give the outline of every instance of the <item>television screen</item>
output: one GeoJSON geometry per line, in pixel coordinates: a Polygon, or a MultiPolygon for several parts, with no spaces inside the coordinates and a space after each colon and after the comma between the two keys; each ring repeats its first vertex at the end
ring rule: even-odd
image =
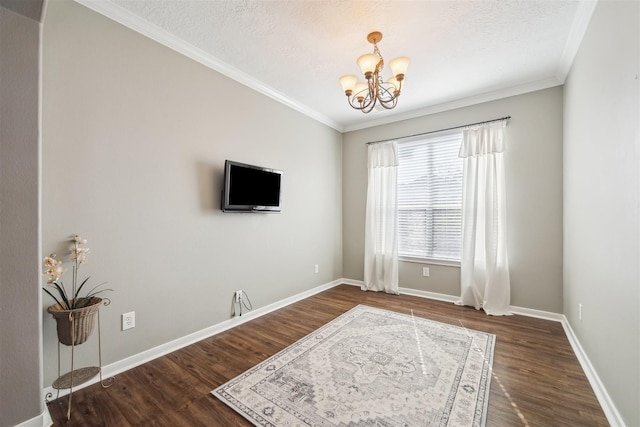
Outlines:
{"type": "Polygon", "coordinates": [[[227,212],[280,212],[281,171],[228,160],[225,162],[224,185],[222,200],[222,211],[227,212]]]}

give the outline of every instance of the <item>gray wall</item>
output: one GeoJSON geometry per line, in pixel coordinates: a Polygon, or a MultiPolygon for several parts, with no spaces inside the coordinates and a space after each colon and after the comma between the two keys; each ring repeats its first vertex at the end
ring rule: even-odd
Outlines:
{"type": "MultiPolygon", "coordinates": [[[[367,177],[366,165],[367,161],[366,142],[410,135],[511,115],[506,131],[508,142],[505,154],[508,221],[508,244],[511,278],[511,305],[559,313],[562,311],[562,87],[556,87],[544,90],[377,127],[347,133],[344,137],[343,156],[343,221],[344,239],[343,244],[345,277],[358,280],[363,280],[364,229],[367,177]]],[[[421,275],[424,264],[400,262],[399,286],[418,290],[456,296],[460,295],[459,267],[430,265],[430,277],[426,278],[421,275]]]]}
{"type": "Polygon", "coordinates": [[[640,41],[639,27],[640,3],[634,1],[598,3],[565,86],[564,178],[564,312],[604,385],[628,426],[640,426],[640,299],[639,250],[640,154],[639,104],[640,41]],[[583,304],[583,319],[579,320],[578,305],[583,304]]]}
{"type": "MultiPolygon", "coordinates": [[[[107,280],[112,304],[102,310],[103,363],[108,364],[229,319],[234,290],[244,289],[256,309],[342,277],[341,134],[73,2],[56,0],[48,6],[44,29],[43,124],[43,253],[68,251],[61,243],[75,232],[89,240],[89,263],[81,269],[81,278],[90,275],[94,285],[107,280]],[[283,206],[281,214],[237,214],[220,212],[220,196],[225,158],[283,170],[283,206]],[[120,332],[120,315],[129,311],[136,311],[136,328],[120,332]],[[314,273],[314,264],[319,264],[319,273],[314,273]]],[[[56,377],[56,342],[54,321],[48,314],[43,321],[45,386],[56,377]]],[[[95,352],[90,341],[79,351],[80,363],[95,361],[95,352]]]]}
{"type": "MultiPolygon", "coordinates": [[[[566,85],[563,111],[560,87],[347,134],[341,151],[341,135],[67,0],[51,2],[45,28],[43,127],[43,246],[39,247],[38,44],[37,2],[0,0],[0,197],[0,257],[0,426],[11,425],[39,416],[44,409],[40,390],[55,378],[55,337],[53,321],[47,314],[44,320],[46,378],[42,384],[42,314],[49,301],[42,302],[39,269],[42,254],[67,249],[59,243],[75,231],[88,237],[92,251],[84,273],[115,288],[112,305],[102,312],[106,364],[224,320],[228,317],[232,291],[246,289],[256,308],[342,276],[361,280],[366,166],[365,142],[448,127],[509,114],[507,164],[510,255],[514,305],[565,313],[627,425],[638,425],[640,339],[638,206],[640,199],[638,121],[638,2],[600,2],[566,85]],[[285,171],[285,211],[279,215],[231,215],[218,212],[221,168],[225,157],[280,168],[285,171]],[[562,289],[562,117],[564,112],[564,295],[562,289]],[[137,311],[137,328],[120,333],[120,313],[132,310],[137,311]],[[584,320],[577,319],[577,304],[584,305],[584,320]],[[320,274],[313,274],[314,263],[320,264],[320,274]]],[[[421,265],[402,263],[401,286],[452,295],[459,294],[458,269],[431,265],[431,278],[421,278],[421,265]]]]}
{"type": "MultiPolygon", "coordinates": [[[[0,292],[0,426],[10,426],[41,415],[44,410],[42,395],[41,298],[39,267],[40,263],[39,232],[39,96],[40,28],[39,19],[32,19],[0,5],[0,184],[0,292]]],[[[32,2],[30,11],[37,15],[43,4],[32,2]]]]}
{"type": "MultiPolygon", "coordinates": [[[[511,269],[511,305],[560,313],[562,309],[562,89],[557,87],[549,89],[386,125],[347,133],[344,137],[343,156],[343,187],[344,273],[347,278],[362,280],[364,263],[364,223],[367,186],[367,159],[366,142],[415,134],[511,115],[507,130],[508,145],[505,155],[506,171],[509,261],[511,269]]],[[[422,264],[400,261],[400,287],[448,295],[460,296],[460,268],[430,264],[430,277],[422,277],[422,264]]]]}

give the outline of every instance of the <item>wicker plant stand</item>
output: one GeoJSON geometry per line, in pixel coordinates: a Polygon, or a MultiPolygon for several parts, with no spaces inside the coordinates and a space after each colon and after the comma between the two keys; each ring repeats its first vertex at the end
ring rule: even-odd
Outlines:
{"type": "MultiPolygon", "coordinates": [[[[58,378],[53,382],[52,387],[57,390],[55,399],[59,398],[61,389],[69,389],[68,399],[67,418],[69,421],[72,405],[73,388],[89,381],[99,375],[101,387],[106,388],[113,384],[115,377],[103,379],[102,374],[101,345],[100,305],[110,305],[110,300],[106,298],[102,299],[96,298],[97,302],[90,306],[72,310],[63,310],[57,304],[48,308],[48,312],[56,319],[58,336],[58,378]],[[97,319],[98,331],[98,366],[92,366],[75,369],[75,347],[84,343],[93,333],[95,319],[97,319]],[[71,347],[71,370],[61,376],[61,343],[71,347]]],[[[48,393],[45,398],[48,403],[53,398],[53,393],[48,393]]]]}

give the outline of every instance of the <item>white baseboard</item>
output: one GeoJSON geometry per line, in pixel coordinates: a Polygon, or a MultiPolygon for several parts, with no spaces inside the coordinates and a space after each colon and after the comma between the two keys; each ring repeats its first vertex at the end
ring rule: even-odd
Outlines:
{"type": "MultiPolygon", "coordinates": [[[[160,357],[239,325],[306,298],[343,283],[340,279],[319,286],[249,312],[237,317],[232,318],[185,336],[110,364],[102,367],[102,376],[106,379],[160,357]]],[[[74,391],[99,382],[99,376],[89,381],[76,387],[74,391]]],[[[43,390],[44,395],[58,396],[58,391],[50,386],[43,390]]],[[[60,397],[68,395],[69,389],[59,390],[60,397]]]]}
{"type": "MultiPolygon", "coordinates": [[[[399,294],[414,296],[451,303],[455,303],[460,298],[457,296],[432,292],[403,287],[399,287],[399,294]]],[[[556,313],[532,309],[515,306],[511,306],[512,313],[529,317],[532,317],[561,322],[564,317],[563,315],[556,313]]],[[[364,282],[359,280],[347,279],[343,279],[342,283],[360,287],[364,290],[364,282]]]]}
{"type": "Polygon", "coordinates": [[[48,409],[45,404],[45,408],[44,412],[33,418],[20,423],[14,427],[47,427],[52,426],[53,422],[50,416],[48,409]]]}
{"type": "MultiPolygon", "coordinates": [[[[342,278],[311,289],[247,313],[242,316],[229,319],[212,326],[124,359],[103,367],[103,378],[108,378],[162,356],[264,315],[281,308],[341,284],[357,286],[364,290],[364,281],[342,278]]],[[[608,420],[612,427],[625,427],[624,422],[564,315],[556,313],[520,307],[512,306],[511,309],[514,314],[560,322],[564,329],[568,339],[585,373],[608,420]]],[[[455,303],[457,296],[436,293],[408,288],[399,287],[400,294],[409,295],[446,302],[455,303]]],[[[48,426],[52,423],[46,424],[46,418],[50,419],[48,411],[39,416],[18,426],[23,427],[48,426]]],[[[43,390],[44,395],[53,394],[58,391],[48,386],[43,390]]],[[[75,388],[77,390],[98,382],[99,378],[95,379],[75,388]]],[[[68,395],[68,390],[60,390],[60,396],[68,395]]]]}
{"type": "Polygon", "coordinates": [[[362,281],[352,279],[348,279],[344,278],[342,280],[341,278],[341,283],[344,284],[355,286],[359,287],[364,290],[364,282],[362,281]]]}
{"type": "Polygon", "coordinates": [[[565,315],[561,322],[566,335],[577,358],[584,371],[593,390],[600,404],[611,427],[625,427],[626,425],[623,419],[601,381],[597,373],[571,327],[565,315]]]}
{"type": "Polygon", "coordinates": [[[458,298],[450,295],[432,292],[413,289],[411,288],[399,287],[400,294],[414,296],[434,300],[451,303],[455,303],[458,298]]]}
{"type": "Polygon", "coordinates": [[[564,316],[558,313],[539,310],[527,308],[516,306],[511,306],[511,311],[513,314],[520,315],[528,317],[538,318],[552,321],[561,322],[564,316]]]}
{"type": "MultiPolygon", "coordinates": [[[[511,306],[511,310],[513,314],[553,321],[560,322],[564,329],[571,346],[604,412],[611,427],[625,427],[625,423],[610,397],[576,336],[573,331],[566,317],[562,314],[551,312],[515,306],[511,306]]],[[[399,287],[400,294],[410,295],[420,297],[441,301],[453,303],[457,301],[458,297],[450,295],[430,292],[408,288],[399,287]]],[[[356,280],[344,279],[343,283],[364,288],[364,282],[356,280]]]]}
{"type": "MultiPolygon", "coordinates": [[[[430,299],[453,303],[456,299],[456,297],[448,295],[425,291],[409,288],[399,287],[398,291],[401,294],[415,296],[430,299]]],[[[364,281],[351,279],[342,279],[342,283],[354,286],[357,286],[364,290],[364,281]]]]}

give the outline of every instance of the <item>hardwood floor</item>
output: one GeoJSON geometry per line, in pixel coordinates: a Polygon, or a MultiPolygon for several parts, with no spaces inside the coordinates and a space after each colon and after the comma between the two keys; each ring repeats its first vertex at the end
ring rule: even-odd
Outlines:
{"type": "Polygon", "coordinates": [[[407,313],[413,310],[414,315],[492,333],[497,336],[487,419],[487,426],[608,426],[607,421],[568,341],[560,323],[522,316],[492,317],[471,308],[410,296],[365,292],[354,286],[342,285],[333,288],[120,374],[112,387],[104,390],[97,384],[75,392],[71,421],[66,420],[67,398],[62,398],[48,404],[55,426],[72,425],[105,426],[251,426],[249,422],[211,395],[210,391],[279,351],[355,306],[361,304],[407,313]]]}

